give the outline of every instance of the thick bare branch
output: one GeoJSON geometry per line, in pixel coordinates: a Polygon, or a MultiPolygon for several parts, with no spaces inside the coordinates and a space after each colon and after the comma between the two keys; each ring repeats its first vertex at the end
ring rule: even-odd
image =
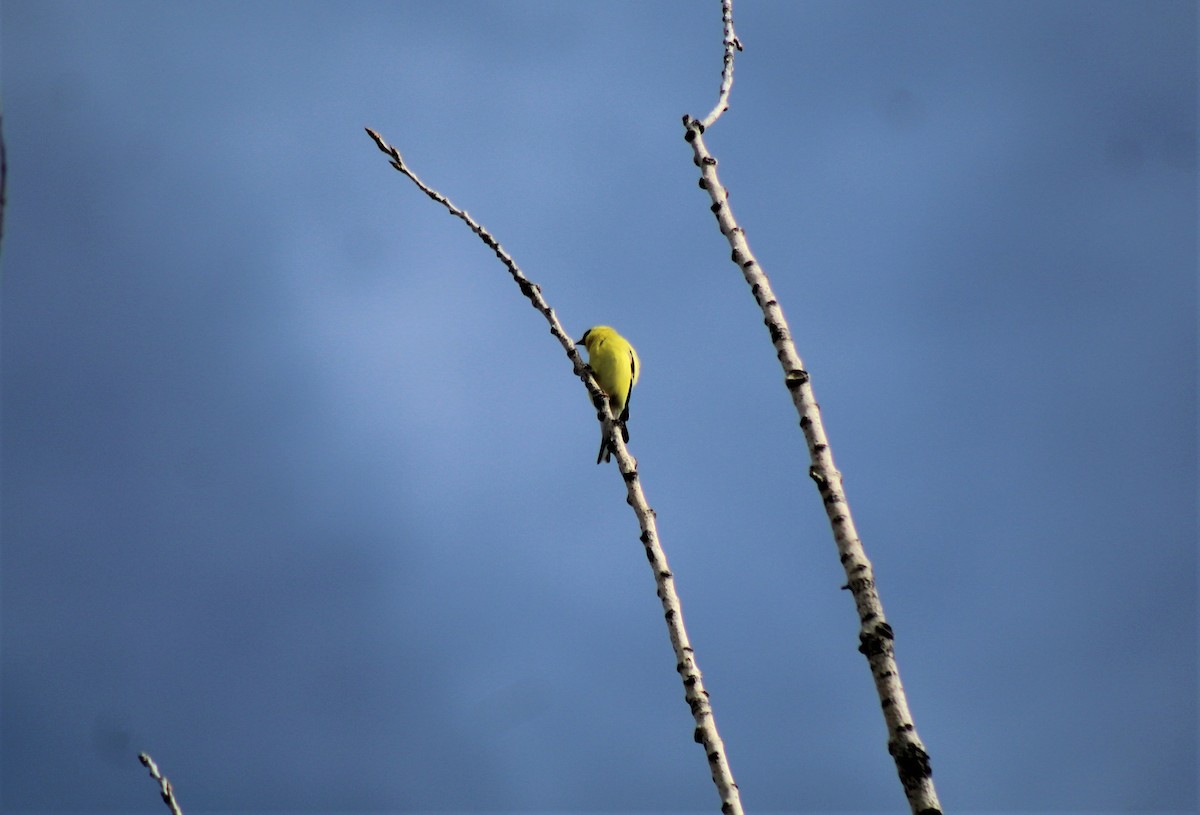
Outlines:
{"type": "Polygon", "coordinates": [[[762,313],[807,443],[811,460],[810,475],[819,490],[848,581],[846,585],[853,595],[860,620],[859,649],[868,659],[889,733],[888,747],[914,813],[940,813],[940,805],[931,777],[929,758],[913,724],[894,654],[893,632],[885,617],[882,603],[876,590],[872,567],[857,533],[839,472],[836,468],[809,376],[795,347],[790,330],[766,274],[751,251],[743,229],[737,223],[728,201],[729,194],[718,178],[717,161],[704,145],[702,124],[688,116],[684,117],[685,137],[694,150],[694,161],[701,171],[700,186],[708,192],[719,227],[732,249],[732,259],[741,271],[762,313]]]}
{"type": "Polygon", "coordinates": [[[693,148],[695,165],[701,169],[700,187],[708,191],[719,227],[731,246],[733,262],[739,267],[759,306],[784,374],[784,383],[791,395],[810,454],[810,474],[822,499],[847,578],[846,589],[852,591],[860,621],[859,649],[868,659],[889,734],[888,747],[913,812],[927,815],[940,812],[940,804],[933,784],[929,758],[914,725],[894,654],[894,636],[876,589],[872,566],[859,538],[829,444],[809,376],[796,349],[787,323],[767,276],[752,253],[743,230],[736,221],[728,202],[729,194],[718,179],[717,162],[705,145],[703,134],[728,107],[734,49],[742,49],[733,33],[732,0],[721,0],[725,36],[724,63],[720,96],[717,106],[702,121],[684,115],[685,138],[693,148]]]}

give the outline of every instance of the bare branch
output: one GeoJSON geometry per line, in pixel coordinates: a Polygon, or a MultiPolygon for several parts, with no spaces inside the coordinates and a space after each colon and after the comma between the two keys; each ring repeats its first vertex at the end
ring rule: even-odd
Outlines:
{"type": "Polygon", "coordinates": [[[711,126],[728,108],[733,79],[734,52],[743,50],[742,44],[734,32],[732,10],[732,0],[722,0],[723,42],[724,49],[722,74],[718,100],[715,106],[701,121],[701,126],[705,129],[711,126]]]}
{"type": "MultiPolygon", "coordinates": [[[[607,410],[607,398],[591,376],[574,343],[542,295],[540,286],[527,278],[509,254],[491,234],[465,211],[457,207],[448,198],[421,181],[403,160],[397,149],[389,144],[374,130],[365,128],[380,150],[390,157],[392,166],[407,177],[429,197],[446,208],[449,213],[461,220],[490,248],[505,266],[523,294],[544,317],[550,325],[551,332],[560,343],[573,363],[574,373],[584,381],[598,410],[607,410]]],[[[611,411],[608,411],[608,424],[612,423],[611,411]]]]}
{"type": "Polygon", "coordinates": [[[156,764],[148,754],[144,752],[139,754],[138,759],[148,770],[150,774],[160,785],[162,799],[174,815],[183,815],[176,798],[170,781],[160,773],[156,764]]]}
{"type": "Polygon", "coordinates": [[[888,746],[914,814],[940,812],[940,805],[931,777],[929,758],[913,724],[894,654],[893,633],[876,590],[872,567],[858,535],[843,488],[840,472],[836,468],[809,376],[795,347],[790,330],[766,274],[751,251],[743,229],[737,224],[730,206],[728,190],[722,186],[717,173],[717,162],[703,142],[703,124],[685,115],[685,138],[693,147],[695,164],[701,169],[700,186],[708,192],[721,233],[726,237],[732,249],[732,259],[741,271],[763,313],[765,323],[784,374],[784,383],[791,394],[811,457],[810,475],[819,490],[848,581],[845,587],[852,592],[860,620],[859,651],[866,656],[873,675],[889,735],[888,746]]]}
{"type": "Polygon", "coordinates": [[[743,815],[737,785],[734,781],[697,663],[684,625],[681,605],[657,530],[655,512],[648,504],[640,483],[636,461],[629,453],[621,434],[616,428],[607,398],[584,363],[574,344],[543,297],[539,286],[529,280],[495,238],[466,212],[420,180],[405,163],[398,151],[373,130],[366,128],[367,132],[381,151],[388,155],[394,168],[405,175],[427,195],[465,223],[496,255],[506,267],[521,291],[550,324],[551,332],[563,346],[573,366],[574,373],[581,378],[588,390],[616,457],[627,491],[627,501],[636,513],[641,530],[640,538],[653,572],[676,659],[676,668],[684,685],[685,697],[695,721],[693,739],[704,747],[712,776],[722,802],[723,815],[743,815]]]}
{"type": "Polygon", "coordinates": [[[940,812],[940,804],[932,781],[929,757],[915,729],[895,659],[893,630],[887,622],[876,588],[872,568],[858,535],[843,488],[840,472],[836,469],[809,376],[796,349],[789,328],[766,275],[752,253],[742,228],[737,223],[728,202],[729,194],[719,181],[716,161],[704,143],[703,134],[728,107],[734,50],[742,47],[733,32],[732,0],[722,0],[725,48],[721,88],[717,105],[702,121],[684,115],[685,139],[693,146],[694,162],[701,170],[700,186],[708,191],[720,230],[730,243],[733,262],[738,266],[760,307],[803,430],[810,453],[810,475],[822,498],[848,582],[844,587],[852,591],[860,620],[859,649],[868,659],[889,734],[888,747],[913,812],[925,815],[940,812]]]}

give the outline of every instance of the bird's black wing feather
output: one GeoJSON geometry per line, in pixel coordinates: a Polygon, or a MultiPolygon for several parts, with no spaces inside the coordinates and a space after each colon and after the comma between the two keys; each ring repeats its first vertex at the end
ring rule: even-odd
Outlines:
{"type": "MultiPolygon", "coordinates": [[[[625,397],[623,410],[618,418],[619,422],[623,423],[629,418],[629,408],[634,381],[637,376],[637,360],[632,350],[630,350],[629,355],[630,359],[631,373],[629,384],[625,397]]],[[[628,441],[627,430],[625,433],[625,440],[628,441]]]]}

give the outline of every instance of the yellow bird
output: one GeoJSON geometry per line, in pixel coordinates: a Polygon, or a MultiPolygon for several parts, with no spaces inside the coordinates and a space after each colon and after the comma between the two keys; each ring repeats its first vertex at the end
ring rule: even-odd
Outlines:
{"type": "MultiPolygon", "coordinates": [[[[634,347],[612,327],[600,325],[588,329],[576,344],[585,347],[588,353],[590,367],[599,386],[608,396],[612,413],[625,441],[629,439],[626,421],[629,415],[629,402],[632,389],[639,379],[640,363],[634,347]]],[[[597,463],[610,461],[612,449],[602,427],[602,438],[597,463]]]]}

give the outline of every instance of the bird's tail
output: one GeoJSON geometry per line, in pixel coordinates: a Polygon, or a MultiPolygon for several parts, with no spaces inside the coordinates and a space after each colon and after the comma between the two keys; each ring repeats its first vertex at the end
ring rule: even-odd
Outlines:
{"type": "MultiPolygon", "coordinates": [[[[600,448],[596,463],[607,462],[611,460],[611,455],[614,451],[609,441],[610,437],[605,433],[602,424],[602,435],[600,448]]],[[[629,432],[624,420],[618,420],[615,424],[620,430],[624,442],[628,443],[629,439],[629,432]]]]}

